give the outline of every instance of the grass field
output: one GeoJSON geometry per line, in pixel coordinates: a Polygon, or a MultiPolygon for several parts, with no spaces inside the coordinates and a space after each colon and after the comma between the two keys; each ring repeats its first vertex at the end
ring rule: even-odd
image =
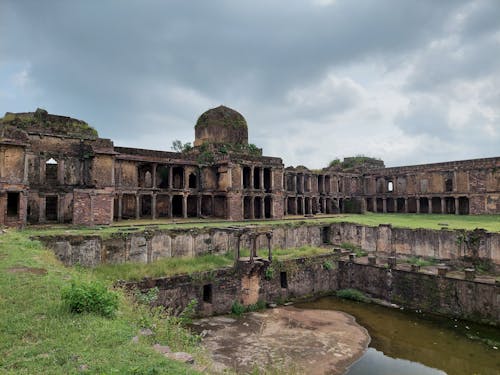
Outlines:
{"type": "Polygon", "coordinates": [[[120,304],[116,317],[110,319],[92,314],[75,315],[62,305],[60,295],[62,288],[70,283],[73,278],[81,280],[94,280],[96,276],[87,270],[63,267],[49,251],[43,249],[40,243],[29,240],[23,232],[10,231],[0,236],[0,374],[77,374],[81,373],[104,374],[192,374],[197,373],[188,366],[170,360],[155,352],[151,346],[156,342],[170,346],[174,349],[194,353],[202,358],[196,337],[192,335],[175,319],[160,319],[145,306],[133,304],[132,299],[120,292],[120,304]],[[138,343],[133,343],[132,339],[142,327],[155,325],[155,336],[141,337],[138,343]]]}
{"type": "Polygon", "coordinates": [[[30,235],[60,235],[65,234],[110,236],[112,234],[132,228],[143,230],[148,226],[153,225],[159,229],[181,229],[256,225],[264,225],[268,226],[279,225],[289,225],[316,224],[340,222],[351,222],[371,226],[377,226],[381,224],[390,224],[396,227],[434,229],[462,229],[471,230],[479,228],[492,232],[500,232],[500,215],[449,215],[427,214],[391,214],[367,213],[363,214],[342,214],[329,216],[319,215],[314,218],[292,217],[281,220],[257,220],[236,222],[232,221],[223,221],[211,219],[204,219],[148,220],[134,220],[118,222],[110,226],[98,227],[78,227],[67,225],[61,225],[34,227],[29,227],[24,231],[30,235]]]}

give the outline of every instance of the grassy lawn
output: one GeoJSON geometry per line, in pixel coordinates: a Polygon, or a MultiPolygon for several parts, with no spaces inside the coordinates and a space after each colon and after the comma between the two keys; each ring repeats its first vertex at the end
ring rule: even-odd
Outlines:
{"type": "Polygon", "coordinates": [[[30,241],[24,233],[11,230],[0,236],[0,374],[76,374],[81,373],[106,374],[196,374],[190,367],[168,359],[152,350],[152,345],[157,342],[163,345],[170,345],[173,350],[183,350],[202,357],[196,338],[183,328],[176,319],[160,319],[145,306],[135,304],[120,291],[119,310],[114,318],[106,318],[92,314],[73,315],[61,302],[61,289],[73,279],[92,280],[96,277],[86,269],[65,268],[36,241],[30,241]],[[154,336],[141,336],[138,343],[133,343],[132,338],[137,335],[140,327],[154,326],[154,336]]]}
{"type": "Polygon", "coordinates": [[[125,221],[102,227],[78,227],[67,225],[60,225],[37,227],[29,227],[24,231],[29,235],[61,235],[65,234],[84,235],[99,235],[105,237],[121,232],[128,233],[130,229],[140,231],[153,224],[155,228],[167,230],[172,229],[209,228],[236,226],[262,225],[269,226],[280,225],[325,224],[337,222],[349,222],[376,227],[380,224],[390,224],[396,227],[434,229],[438,230],[442,228],[471,230],[479,228],[494,232],[500,232],[500,215],[461,215],[415,214],[389,214],[367,213],[365,214],[345,214],[329,216],[322,215],[312,218],[293,217],[281,220],[259,220],[235,222],[206,219],[149,220],[141,220],[125,221]]]}

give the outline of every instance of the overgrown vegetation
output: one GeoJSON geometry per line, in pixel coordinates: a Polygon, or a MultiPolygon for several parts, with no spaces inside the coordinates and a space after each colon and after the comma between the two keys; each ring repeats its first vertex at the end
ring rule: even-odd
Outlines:
{"type": "Polygon", "coordinates": [[[343,170],[348,170],[360,167],[367,166],[384,167],[383,161],[379,158],[370,157],[362,154],[359,154],[353,157],[347,157],[342,161],[338,158],[333,159],[328,166],[330,168],[337,168],[343,170]]]}
{"type": "Polygon", "coordinates": [[[238,301],[234,301],[231,307],[231,312],[233,315],[240,316],[244,313],[249,312],[259,311],[265,309],[266,305],[264,301],[260,300],[256,302],[258,303],[247,305],[249,306],[245,306],[238,301]]]}
{"type": "Polygon", "coordinates": [[[341,289],[336,292],[336,296],[340,298],[347,299],[355,301],[367,303],[371,302],[370,298],[365,295],[360,291],[355,289],[341,289]]]}
{"type": "MultiPolygon", "coordinates": [[[[107,374],[196,374],[192,368],[166,358],[152,349],[153,344],[169,345],[174,351],[184,351],[194,354],[198,361],[204,361],[197,336],[190,333],[184,326],[181,318],[172,316],[167,312],[135,301],[133,297],[119,290],[114,290],[118,299],[118,307],[114,317],[108,318],[93,313],[73,314],[61,299],[62,290],[70,285],[73,279],[89,285],[96,281],[96,277],[86,269],[63,267],[54,257],[52,253],[44,249],[39,242],[30,240],[25,233],[10,230],[0,236],[0,374],[74,374],[78,373],[107,374]],[[139,329],[148,327],[155,333],[150,336],[139,336],[138,342],[133,342],[132,338],[138,335],[139,329]]],[[[110,284],[102,283],[109,289],[110,284]]]]}
{"type": "Polygon", "coordinates": [[[191,151],[193,148],[192,144],[189,142],[183,143],[179,140],[174,140],[172,143],[171,149],[175,152],[185,153],[191,151]]]}
{"type": "Polygon", "coordinates": [[[416,265],[422,267],[430,266],[434,265],[438,263],[438,260],[433,258],[426,259],[419,257],[414,256],[407,258],[405,261],[406,263],[416,265]]]}
{"type": "Polygon", "coordinates": [[[72,313],[95,313],[107,317],[113,317],[118,307],[118,295],[116,292],[108,290],[104,284],[98,281],[84,282],[86,281],[73,280],[70,286],[63,287],[61,295],[62,300],[67,306],[72,313]]]}
{"type": "Polygon", "coordinates": [[[352,253],[356,253],[356,257],[363,257],[368,255],[368,253],[359,246],[348,242],[343,242],[341,245],[342,248],[348,250],[352,253]]]}

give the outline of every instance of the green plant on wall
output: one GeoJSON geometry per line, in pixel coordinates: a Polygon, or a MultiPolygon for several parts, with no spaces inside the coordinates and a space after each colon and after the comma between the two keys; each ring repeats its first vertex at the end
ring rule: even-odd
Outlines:
{"type": "Polygon", "coordinates": [[[327,270],[332,270],[334,267],[333,263],[330,261],[324,261],[323,266],[324,269],[327,270]]]}
{"type": "Polygon", "coordinates": [[[275,272],[275,268],[274,270],[273,266],[270,266],[266,269],[265,274],[265,278],[266,280],[270,280],[274,278],[275,272]]]}

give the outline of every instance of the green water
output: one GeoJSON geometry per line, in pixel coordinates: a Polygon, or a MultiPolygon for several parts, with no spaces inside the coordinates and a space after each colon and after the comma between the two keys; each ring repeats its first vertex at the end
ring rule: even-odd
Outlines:
{"type": "Polygon", "coordinates": [[[367,329],[371,337],[369,348],[361,359],[350,367],[345,375],[428,375],[500,375],[500,329],[452,319],[440,318],[375,305],[343,300],[333,297],[327,297],[315,301],[294,305],[299,308],[322,309],[342,311],[354,316],[359,324],[367,329]]]}

